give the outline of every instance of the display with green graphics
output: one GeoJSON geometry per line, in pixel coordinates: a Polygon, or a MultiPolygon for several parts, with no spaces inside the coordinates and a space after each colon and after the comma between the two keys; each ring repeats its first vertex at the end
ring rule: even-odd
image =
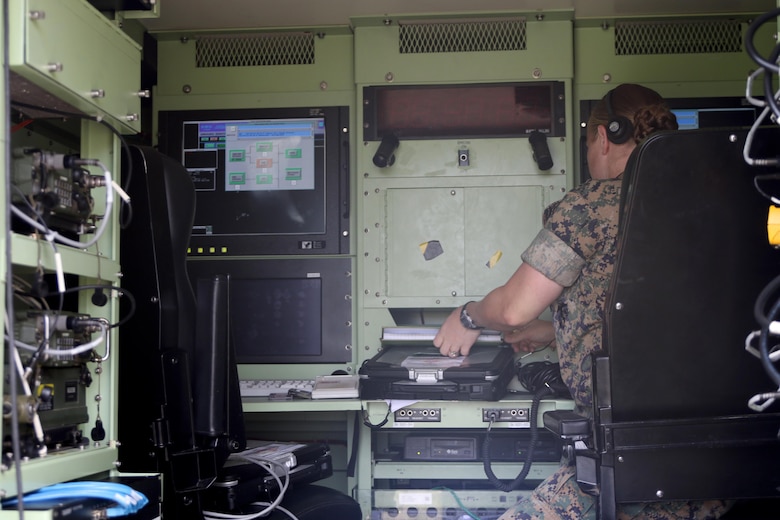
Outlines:
{"type": "Polygon", "coordinates": [[[348,170],[349,111],[347,107],[327,106],[262,109],[193,110],[163,111],[159,114],[160,149],[187,168],[195,184],[197,201],[191,248],[194,256],[226,255],[342,254],[349,250],[349,215],[348,170]]]}

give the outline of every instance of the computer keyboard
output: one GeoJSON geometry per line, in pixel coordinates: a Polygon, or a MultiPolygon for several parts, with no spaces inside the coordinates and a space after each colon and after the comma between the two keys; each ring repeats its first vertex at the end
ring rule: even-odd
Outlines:
{"type": "Polygon", "coordinates": [[[273,380],[264,380],[240,380],[240,393],[242,397],[268,397],[274,394],[287,394],[289,390],[293,389],[308,392],[313,390],[315,381],[306,379],[289,380],[285,379],[273,380]]]}
{"type": "Polygon", "coordinates": [[[346,398],[355,399],[359,397],[359,379],[357,375],[321,375],[314,379],[240,380],[240,392],[242,397],[278,397],[283,399],[287,396],[299,398],[322,399],[341,399],[346,398]],[[289,393],[293,389],[298,393],[289,393]]]}

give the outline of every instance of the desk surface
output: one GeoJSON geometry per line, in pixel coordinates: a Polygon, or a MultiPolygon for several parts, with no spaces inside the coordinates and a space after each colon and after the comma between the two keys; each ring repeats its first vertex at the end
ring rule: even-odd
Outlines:
{"type": "Polygon", "coordinates": [[[357,399],[298,399],[279,401],[272,401],[265,398],[249,397],[245,397],[241,400],[244,413],[261,412],[286,412],[309,411],[338,411],[361,410],[361,400],[357,399]]]}

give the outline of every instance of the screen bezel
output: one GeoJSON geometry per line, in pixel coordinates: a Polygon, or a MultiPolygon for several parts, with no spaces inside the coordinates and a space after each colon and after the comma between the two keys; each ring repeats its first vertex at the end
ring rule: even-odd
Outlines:
{"type": "MultiPolygon", "coordinates": [[[[211,235],[194,233],[191,238],[188,256],[199,257],[262,255],[301,255],[348,254],[350,249],[349,231],[350,219],[350,203],[349,182],[350,174],[349,145],[349,110],[346,106],[263,108],[194,110],[161,110],[158,115],[159,150],[178,161],[183,162],[184,122],[209,121],[228,121],[325,118],[324,171],[315,188],[316,194],[287,192],[294,198],[315,196],[324,208],[324,229],[316,232],[290,232],[281,229],[277,232],[255,232],[240,230],[211,235]]],[[[207,212],[221,212],[225,210],[226,193],[200,192],[196,193],[197,204],[196,227],[202,225],[207,212]]],[[[231,199],[229,207],[239,213],[243,208],[251,209],[257,197],[251,192],[244,192],[231,199]]]]}
{"type": "MultiPolygon", "coordinates": [[[[352,294],[351,259],[347,257],[333,258],[298,257],[283,259],[212,259],[190,258],[187,263],[187,269],[193,287],[198,287],[199,280],[217,275],[228,275],[231,286],[244,280],[261,280],[308,279],[315,277],[321,278],[321,316],[317,325],[320,329],[321,347],[317,355],[293,355],[282,347],[253,355],[237,342],[240,337],[235,331],[236,323],[231,323],[237,365],[278,364],[337,364],[352,362],[352,294]]],[[[230,307],[236,304],[231,295],[230,307]]]]}

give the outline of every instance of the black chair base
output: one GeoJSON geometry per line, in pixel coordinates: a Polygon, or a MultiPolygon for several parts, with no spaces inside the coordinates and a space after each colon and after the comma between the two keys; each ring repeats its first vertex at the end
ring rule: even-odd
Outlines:
{"type": "MultiPolygon", "coordinates": [[[[302,485],[289,490],[280,505],[291,512],[300,520],[362,520],[361,506],[349,496],[337,490],[319,485],[302,485]]],[[[268,520],[290,520],[288,516],[282,511],[277,510],[267,517],[268,520]]]]}

